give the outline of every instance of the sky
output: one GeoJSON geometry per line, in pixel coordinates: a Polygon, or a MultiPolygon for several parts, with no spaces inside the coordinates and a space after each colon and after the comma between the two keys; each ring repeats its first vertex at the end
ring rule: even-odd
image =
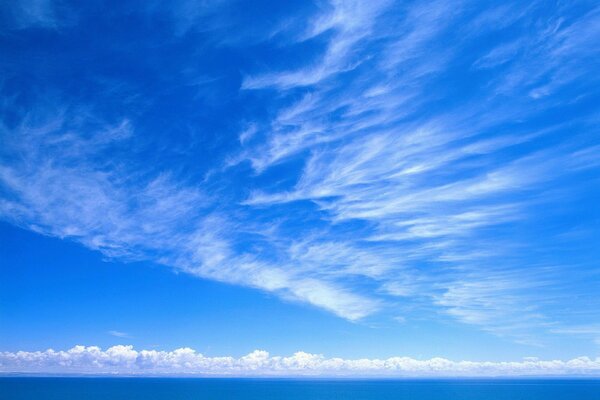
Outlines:
{"type": "Polygon", "coordinates": [[[600,7],[593,1],[343,1],[114,1],[24,0],[0,4],[0,372],[234,374],[461,375],[600,374],[600,74],[600,7]]]}

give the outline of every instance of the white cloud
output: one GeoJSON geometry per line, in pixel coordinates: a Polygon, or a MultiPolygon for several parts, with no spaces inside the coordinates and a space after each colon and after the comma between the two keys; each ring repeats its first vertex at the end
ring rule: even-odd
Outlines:
{"type": "MultiPolygon", "coordinates": [[[[547,264],[540,256],[545,242],[530,246],[518,236],[521,227],[530,232],[545,224],[533,209],[547,206],[550,192],[559,190],[570,173],[598,166],[598,146],[586,146],[591,140],[565,122],[530,131],[533,121],[546,120],[556,105],[546,100],[591,67],[589,55],[594,54],[598,9],[572,21],[552,19],[533,22],[506,6],[476,14],[472,7],[446,1],[404,4],[387,13],[390,2],[341,2],[325,6],[296,41],[322,40],[324,51],[316,61],[296,71],[270,71],[245,78],[243,88],[269,88],[278,92],[263,105],[271,119],[247,121],[237,139],[241,150],[227,156],[227,169],[249,160],[256,175],[248,177],[238,170],[221,180],[217,171],[200,182],[164,169],[163,160],[135,159],[135,125],[127,119],[111,123],[76,123],[96,118],[87,110],[46,110],[34,105],[22,121],[0,126],[4,146],[0,150],[0,217],[18,226],[51,236],[74,240],[111,258],[149,260],[200,277],[269,291],[287,300],[307,303],[353,321],[393,308],[398,300],[435,307],[458,320],[500,334],[529,330],[547,321],[544,305],[556,300],[555,294],[578,279],[578,269],[565,267],[562,281],[538,286],[547,264]],[[493,68],[504,69],[496,77],[472,82],[473,97],[457,104],[455,71],[464,64],[469,73],[486,74],[493,68]],[[533,34],[486,48],[481,41],[504,26],[527,22],[533,34]],[[303,164],[302,169],[271,170],[293,158],[303,164]],[[462,52],[474,45],[482,51],[473,61],[462,52]],[[351,80],[340,73],[353,70],[351,80]],[[459,16],[468,23],[455,24],[459,16]]],[[[180,9],[184,22],[181,33],[187,32],[202,12],[190,2],[180,9]]],[[[145,148],[143,153],[161,157],[161,149],[145,148]]],[[[41,8],[42,17],[53,10],[41,8]]]]}
{"type": "Polygon", "coordinates": [[[379,376],[383,377],[504,376],[600,376],[600,358],[581,357],[569,360],[541,360],[529,357],[520,361],[454,361],[442,358],[419,360],[408,357],[392,357],[385,359],[357,359],[327,358],[322,355],[299,352],[287,357],[271,356],[267,351],[257,350],[242,357],[208,357],[189,348],[182,348],[171,351],[143,350],[137,351],[131,346],[118,345],[104,350],[95,346],[77,346],[65,351],[50,350],[31,352],[0,352],[0,373],[93,374],[152,375],[254,376],[338,376],[356,377],[379,376]]]}
{"type": "Polygon", "coordinates": [[[331,9],[316,17],[306,34],[302,36],[303,40],[311,38],[331,29],[335,31],[334,38],[329,42],[326,50],[322,57],[314,64],[292,72],[277,72],[256,76],[246,77],[242,84],[242,89],[257,89],[271,87],[283,89],[314,85],[338,73],[354,69],[360,61],[351,57],[357,45],[363,40],[369,37],[377,16],[385,9],[388,1],[377,0],[366,3],[359,1],[335,1],[330,2],[331,9]]]}
{"type": "Polygon", "coordinates": [[[124,146],[130,146],[134,130],[128,120],[79,133],[63,112],[50,119],[25,118],[21,126],[10,132],[5,127],[2,133],[7,137],[6,149],[22,156],[10,162],[8,156],[0,164],[0,184],[5,190],[0,206],[0,216],[16,225],[48,235],[77,241],[108,256],[126,260],[150,260],[204,278],[252,287],[276,293],[288,300],[312,304],[349,320],[356,320],[370,314],[377,308],[376,301],[354,293],[341,283],[314,276],[307,276],[285,264],[260,260],[259,255],[234,251],[235,233],[240,224],[231,221],[225,213],[207,212],[215,201],[199,187],[188,183],[168,172],[150,173],[148,168],[135,168],[125,158],[116,163],[102,152],[117,152],[124,146]]]}
{"type": "Polygon", "coordinates": [[[514,42],[501,45],[493,49],[483,56],[476,61],[473,65],[474,67],[483,69],[492,68],[502,64],[506,63],[515,58],[516,53],[518,52],[522,44],[518,41],[514,42]]]}
{"type": "Polygon", "coordinates": [[[8,12],[12,18],[9,22],[9,27],[13,28],[22,29],[35,27],[46,28],[56,28],[60,26],[63,21],[60,20],[59,11],[65,12],[59,8],[56,1],[52,0],[24,0],[22,1],[8,2],[3,6],[7,8],[8,12]]]}
{"type": "Polygon", "coordinates": [[[124,338],[131,338],[131,337],[128,333],[114,330],[110,330],[109,332],[108,330],[108,334],[115,337],[124,338]]]}
{"type": "MultiPolygon", "coordinates": [[[[537,304],[547,304],[557,292],[536,286],[535,278],[546,270],[543,264],[524,255],[525,244],[506,238],[490,240],[487,234],[492,231],[499,237],[520,224],[532,224],[532,210],[552,199],[543,192],[555,181],[567,177],[575,164],[594,167],[594,152],[556,144],[554,149],[530,150],[557,131],[559,124],[521,133],[510,125],[516,120],[525,121],[545,108],[530,108],[519,99],[530,91],[530,81],[550,78],[553,84],[544,95],[573,81],[578,75],[565,75],[565,80],[554,80],[559,65],[589,55],[583,46],[597,27],[590,22],[595,10],[569,26],[546,20],[547,28],[536,29],[540,46],[530,44],[528,37],[487,49],[474,65],[481,68],[502,67],[516,74],[503,85],[492,78],[477,100],[446,112],[430,114],[429,105],[435,108],[438,97],[446,98],[446,93],[432,93],[429,87],[461,53],[463,41],[448,49],[436,48],[436,42],[443,43],[463,9],[461,5],[441,1],[407,6],[390,31],[383,24],[374,36],[382,42],[373,66],[342,83],[331,76],[319,77],[319,84],[294,104],[279,108],[263,143],[244,148],[242,155],[259,175],[293,157],[304,157],[304,167],[294,186],[276,190],[253,190],[243,204],[260,209],[313,203],[330,226],[326,234],[337,250],[326,254],[327,245],[302,248],[300,259],[310,265],[311,254],[323,251],[322,271],[335,270],[346,277],[359,270],[380,293],[417,299],[427,298],[457,320],[476,325],[495,334],[519,336],[518,340],[533,343],[526,331],[545,327],[547,310],[537,304]],[[365,228],[331,240],[338,225],[362,223],[365,228]],[[348,248],[357,253],[356,264],[342,257],[348,248]],[[494,95],[501,92],[511,100],[500,105],[494,95]],[[529,295],[522,283],[536,287],[538,297],[529,295]],[[482,297],[468,295],[470,288],[482,297]],[[365,242],[379,245],[364,249],[365,242]]],[[[465,43],[498,28],[481,22],[493,14],[504,15],[508,9],[498,9],[465,28],[465,43]]],[[[502,24],[522,23],[523,11],[512,11],[502,24]]],[[[556,288],[570,279],[578,280],[578,273],[570,273],[564,282],[553,281],[556,288]]],[[[280,93],[285,93],[289,87],[279,85],[280,93]]],[[[299,244],[292,240],[290,251],[299,244]]]]}

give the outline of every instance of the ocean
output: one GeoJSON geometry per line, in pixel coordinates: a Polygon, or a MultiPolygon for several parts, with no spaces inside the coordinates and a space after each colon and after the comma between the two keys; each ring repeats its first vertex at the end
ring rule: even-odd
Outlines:
{"type": "Polygon", "coordinates": [[[174,378],[103,378],[5,377],[0,379],[0,400],[97,400],[101,399],[122,400],[266,400],[272,399],[307,400],[326,400],[330,399],[351,400],[382,400],[395,399],[418,400],[557,400],[562,399],[585,400],[600,400],[600,380],[578,379],[526,379],[510,380],[506,379],[488,380],[479,379],[417,380],[322,380],[276,379],[174,378]]]}

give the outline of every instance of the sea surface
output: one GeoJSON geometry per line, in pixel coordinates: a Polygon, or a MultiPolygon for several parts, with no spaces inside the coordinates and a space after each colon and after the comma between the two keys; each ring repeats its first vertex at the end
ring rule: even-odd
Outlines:
{"type": "Polygon", "coordinates": [[[353,380],[247,379],[193,378],[53,378],[8,377],[0,379],[0,400],[88,399],[167,400],[201,400],[267,400],[271,399],[312,400],[324,399],[365,400],[394,399],[421,400],[467,400],[471,399],[492,400],[555,400],[562,399],[585,400],[600,400],[600,380],[554,380],[548,379],[496,380],[353,380]]]}

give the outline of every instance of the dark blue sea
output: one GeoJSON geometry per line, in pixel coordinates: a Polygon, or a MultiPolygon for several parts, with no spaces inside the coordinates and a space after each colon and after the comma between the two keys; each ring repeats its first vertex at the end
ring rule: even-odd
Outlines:
{"type": "Polygon", "coordinates": [[[585,400],[600,400],[600,380],[504,380],[307,380],[233,379],[147,378],[0,378],[0,400],[56,400],[79,399],[175,400],[258,400],[279,399],[318,400],[323,399],[366,400],[395,399],[418,400],[467,400],[471,399],[492,400],[555,400],[562,399],[585,400]]]}

